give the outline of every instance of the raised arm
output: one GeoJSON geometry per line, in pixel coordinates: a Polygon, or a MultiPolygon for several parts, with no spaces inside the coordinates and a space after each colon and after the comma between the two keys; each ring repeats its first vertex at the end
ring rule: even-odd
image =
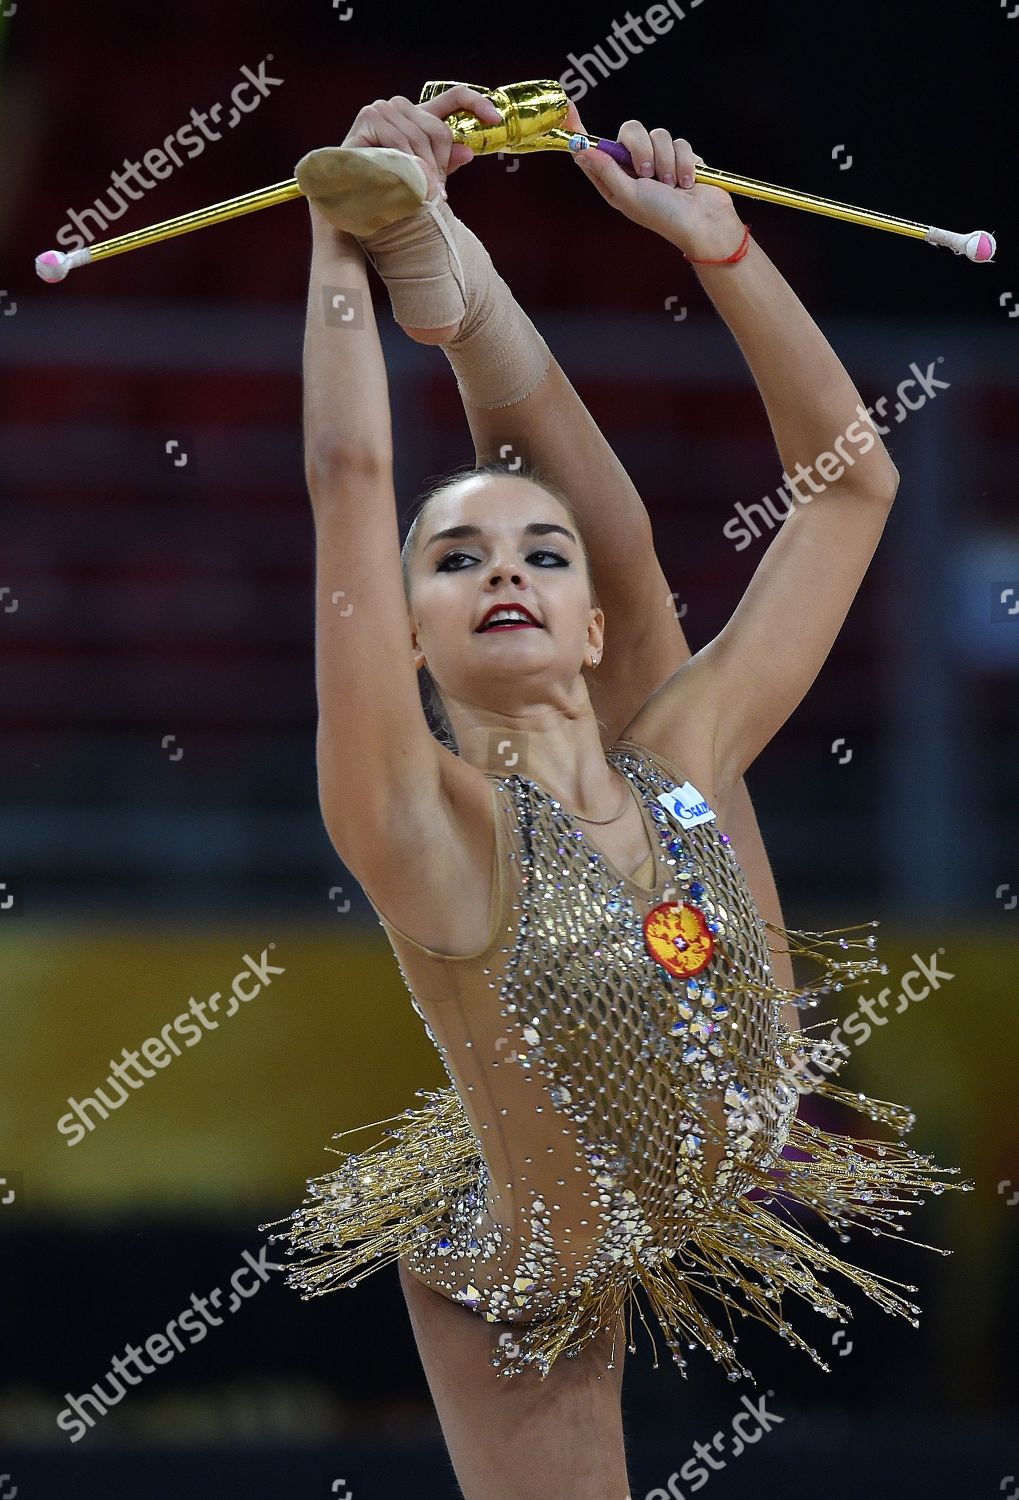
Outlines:
{"type": "Polygon", "coordinates": [[[437,806],[440,756],[450,754],[431,736],[421,705],[413,663],[402,575],[392,468],[392,437],[388,385],[363,256],[356,240],[332,228],[311,205],[312,245],[304,352],[304,422],[305,474],[314,517],[316,548],[316,683],[318,703],[317,759],[320,802],[326,827],[341,858],[359,880],[375,875],[380,851],[413,834],[413,809],[437,806]]]}
{"type": "MultiPolygon", "coordinates": [[[[705,288],[739,342],[762,395],[783,464],[790,511],[762,559],[729,622],[691,663],[690,690],[696,685],[715,728],[715,765],[722,785],[735,783],[800,703],[829,654],[874,554],[897,490],[899,476],[851,378],[807,310],[760,247],[752,242],[748,256],[735,267],[700,267],[705,288]]],[[[717,255],[732,253],[732,231],[714,241],[717,255]]]]}
{"type": "MultiPolygon", "coordinates": [[[[303,358],[303,410],[305,473],[310,487],[324,471],[331,474],[338,464],[354,463],[391,477],[393,449],[387,377],[367,277],[364,254],[355,238],[334,229],[310,203],[311,249],[303,358]]],[[[317,517],[317,492],[310,497],[317,517]]]]}
{"type": "MultiPolygon", "coordinates": [[[[872,426],[860,421],[861,397],[820,329],[760,246],[750,238],[746,255],[732,265],[696,265],[700,280],[741,347],[762,396],[782,462],[798,496],[727,626],[653,695],[640,716],[644,736],[654,735],[681,760],[712,765],[715,796],[724,797],[804,696],[828,654],[873,555],[897,487],[898,473],[872,426]],[[821,471],[822,485],[807,487],[803,476],[821,471]]],[[[696,261],[731,256],[744,240],[743,226],[728,194],[711,187],[671,188],[655,180],[636,180],[603,153],[589,149],[577,158],[605,198],[629,218],[654,230],[696,261]]]]}

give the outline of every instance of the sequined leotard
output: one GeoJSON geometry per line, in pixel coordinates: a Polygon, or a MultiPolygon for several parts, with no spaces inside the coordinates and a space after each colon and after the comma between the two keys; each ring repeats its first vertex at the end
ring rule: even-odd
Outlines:
{"type": "MultiPolygon", "coordinates": [[[[493,1342],[492,1362],[508,1375],[532,1363],[545,1375],[560,1352],[570,1358],[643,1287],[678,1366],[686,1373],[683,1343],[696,1338],[734,1377],[749,1376],[724,1330],[714,1325],[704,1295],[767,1324],[829,1368],[782,1316],[782,1293],[790,1289],[839,1322],[849,1313],[814,1272],[838,1269],[889,1312],[915,1319],[919,1309],[885,1288],[884,1279],[841,1260],[790,1218],[768,1212],[778,1195],[808,1206],[840,1233],[855,1223],[878,1232],[909,1212],[907,1192],[971,1186],[937,1181],[945,1169],[901,1146],[836,1135],[795,1118],[808,1060],[826,1043],[783,1026],[779,1010],[786,999],[802,1005],[886,969],[873,954],[875,940],[773,928],[822,965],[824,983],[788,992],[774,982],[765,930],[729,841],[705,802],[698,820],[682,819],[668,793],[689,781],[673,763],[646,748],[621,739],[606,758],[630,780],[644,818],[652,852],[636,876],[627,877],[588,841],[557,800],[524,775],[490,775],[496,833],[488,943],[476,955],[443,956],[407,937],[381,916],[415,1007],[441,1057],[451,1085],[386,1123],[392,1143],[345,1155],[341,1168],[308,1182],[312,1195],[273,1238],[310,1254],[288,1269],[287,1282],[307,1297],[349,1285],[398,1257],[423,1282],[494,1323],[515,1325],[512,1338],[493,1342]],[[688,903],[699,912],[714,944],[710,961],[695,976],[679,977],[655,958],[643,926],[647,911],[666,902],[688,903]]],[[[913,1123],[909,1110],[839,1088],[813,1071],[809,1086],[905,1133],[913,1123]]]]}

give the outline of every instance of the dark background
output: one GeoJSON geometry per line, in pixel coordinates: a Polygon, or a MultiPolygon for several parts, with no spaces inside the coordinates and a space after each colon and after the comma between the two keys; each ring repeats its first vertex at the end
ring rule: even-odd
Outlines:
{"type": "MultiPolygon", "coordinates": [[[[442,1078],[368,907],[322,830],[314,779],[313,538],[302,473],[300,360],[309,251],[306,208],[298,201],[99,263],[45,287],[32,269],[68,215],[107,193],[111,173],[218,100],[263,59],[283,85],[109,227],[112,235],[286,179],[307,149],[341,141],[360,106],[449,76],[484,85],[559,76],[627,14],[609,6],[491,9],[317,4],[20,5],[0,23],[0,601],[0,883],[4,1057],[0,1175],[18,1182],[15,1203],[0,1209],[4,1333],[0,1388],[0,1495],[82,1495],[328,1495],[336,1475],[361,1497],[455,1494],[392,1267],[350,1292],[307,1302],[271,1283],[230,1323],[150,1377],[74,1446],[54,1424],[67,1392],[84,1392],[128,1341],[140,1342],[259,1246],[256,1224],[295,1207],[332,1131],[393,1113],[442,1078]],[[287,953],[287,981],[70,1152],[53,1122],[108,1064],[272,939],[287,953]],[[186,474],[166,464],[169,439],[189,452],[186,474]]],[[[790,925],[834,926],[879,917],[892,975],[942,946],[953,982],[891,1023],[848,1064],[849,1085],[917,1108],[915,1143],[977,1184],[925,1206],[905,1232],[953,1257],[876,1240],[855,1250],[862,1264],[920,1287],[918,1331],[862,1304],[829,1376],[776,1339],[746,1331],[746,1356],[784,1423],[712,1480],[712,1495],[1006,1494],[1019,1467],[1013,1374],[1018,1161],[1014,1105],[1018,625],[992,603],[1019,575],[1015,472],[1019,446],[1019,281],[1014,252],[1019,17],[996,3],[822,5],[708,0],[578,101],[588,127],[611,137],[630,116],[686,136],[709,164],[900,216],[999,236],[997,261],[983,268],[910,239],[740,198],[740,213],[831,340],[869,404],[930,362],[950,385],[885,440],[903,479],[879,552],[819,680],[747,777],[790,925]]],[[[479,234],[625,463],[651,513],[660,556],[695,650],[727,620],[767,542],[737,552],[721,531],[734,506],[775,494],[782,475],[766,416],[738,350],[679,253],[612,212],[563,156],[479,159],[450,179],[450,205],[479,234]]],[[[633,1497],[643,1497],[733,1417],[738,1393],[701,1353],[683,1383],[660,1338],[657,1371],[641,1328],[623,1388],[633,1497]]],[[[402,336],[380,282],[372,283],[390,375],[399,506],[473,451],[446,359],[402,336]]],[[[827,1349],[831,1333],[804,1306],[799,1322],[827,1349]]]]}

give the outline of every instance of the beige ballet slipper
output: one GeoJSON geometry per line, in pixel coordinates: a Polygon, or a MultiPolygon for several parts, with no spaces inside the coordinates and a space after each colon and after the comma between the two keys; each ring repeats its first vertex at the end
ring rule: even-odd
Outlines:
{"type": "Polygon", "coordinates": [[[428,185],[426,174],[419,160],[406,152],[384,147],[339,147],[319,148],[308,153],[296,164],[294,175],[303,193],[336,228],[362,239],[393,223],[418,211],[427,201],[428,185]]]}

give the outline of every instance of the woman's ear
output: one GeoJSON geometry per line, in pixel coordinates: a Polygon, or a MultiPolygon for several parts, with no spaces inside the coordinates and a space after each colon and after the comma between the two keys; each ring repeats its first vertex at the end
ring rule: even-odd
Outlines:
{"type": "MultiPolygon", "coordinates": [[[[589,668],[597,667],[601,660],[604,653],[604,646],[602,633],[596,622],[592,621],[589,627],[588,636],[588,649],[585,655],[584,665],[589,668]]],[[[601,611],[596,612],[600,617],[601,611]]]]}

